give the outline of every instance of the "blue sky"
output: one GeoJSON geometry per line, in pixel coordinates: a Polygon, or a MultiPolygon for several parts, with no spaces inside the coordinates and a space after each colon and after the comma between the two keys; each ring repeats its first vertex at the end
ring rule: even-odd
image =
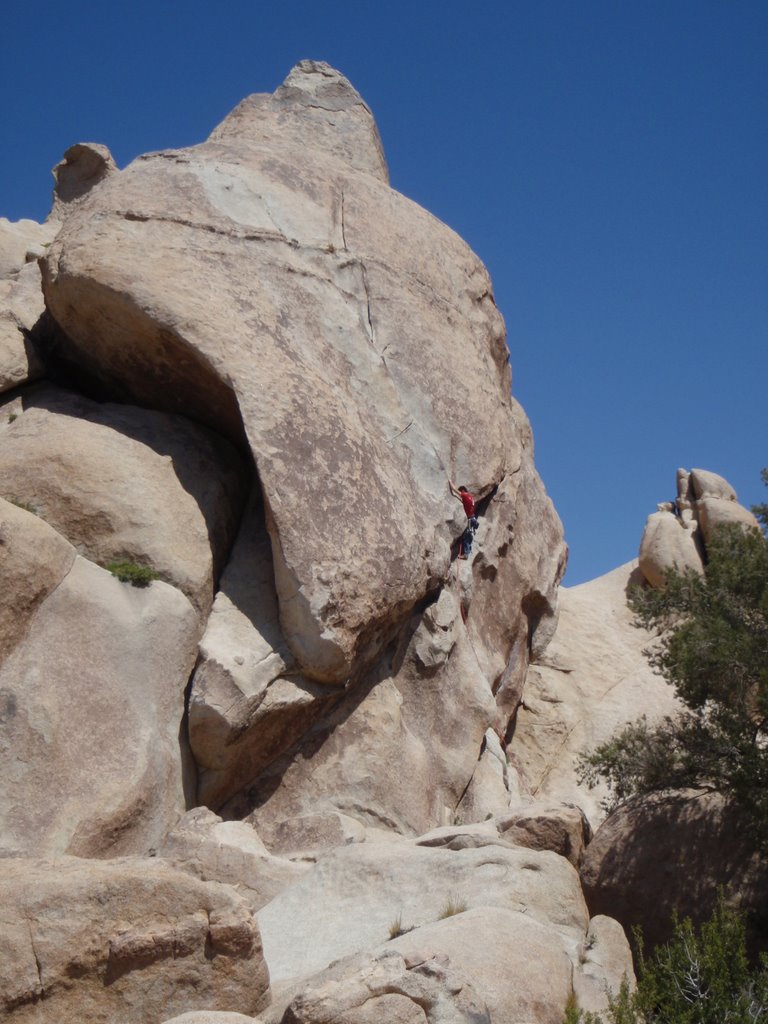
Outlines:
{"type": "Polygon", "coordinates": [[[52,167],[77,140],[107,143],[120,167],[141,152],[199,142],[245,94],[275,89],[298,59],[325,59],[345,73],[372,107],[384,142],[393,185],[460,232],[487,264],[508,329],[515,392],[532,419],[539,470],[563,520],[571,550],[567,584],[583,582],[635,556],[645,517],[673,493],[676,466],[701,466],[725,474],[746,504],[767,499],[758,472],[768,461],[765,398],[768,346],[768,2],[743,0],[551,0],[493,2],[328,0],[245,2],[24,3],[7,0],[3,7],[0,216],[43,218],[48,210],[52,167]]]}

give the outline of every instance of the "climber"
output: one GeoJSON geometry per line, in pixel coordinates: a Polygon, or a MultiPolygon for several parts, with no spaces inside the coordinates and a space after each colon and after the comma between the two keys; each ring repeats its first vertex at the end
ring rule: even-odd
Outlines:
{"type": "Polygon", "coordinates": [[[474,534],[478,526],[478,520],[476,516],[476,509],[474,499],[465,486],[458,487],[449,479],[449,488],[452,495],[461,501],[467,518],[467,525],[460,540],[459,559],[466,559],[471,550],[474,534]]]}

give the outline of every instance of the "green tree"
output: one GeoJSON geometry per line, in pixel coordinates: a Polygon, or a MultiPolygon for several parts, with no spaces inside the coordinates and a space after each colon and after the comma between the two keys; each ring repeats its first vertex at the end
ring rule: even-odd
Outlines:
{"type": "Polygon", "coordinates": [[[583,1013],[571,1006],[567,1009],[564,1024],[751,1024],[768,1021],[768,958],[764,954],[755,970],[750,967],[747,957],[744,925],[740,917],[726,907],[722,893],[712,918],[696,930],[690,920],[676,921],[672,938],[646,957],[639,941],[638,985],[633,993],[625,983],[604,1014],[583,1013]]]}
{"type": "MultiPolygon", "coordinates": [[[[673,686],[685,707],[682,713],[651,726],[644,718],[626,727],[608,741],[579,760],[580,779],[591,785],[604,778],[611,789],[609,808],[637,794],[689,787],[716,790],[739,803],[763,840],[768,836],[768,539],[757,529],[747,530],[731,525],[718,528],[708,544],[705,575],[669,571],[663,589],[635,588],[630,599],[638,623],[658,634],[649,660],[673,686]]],[[[768,505],[754,509],[768,525],[768,505]]]]}

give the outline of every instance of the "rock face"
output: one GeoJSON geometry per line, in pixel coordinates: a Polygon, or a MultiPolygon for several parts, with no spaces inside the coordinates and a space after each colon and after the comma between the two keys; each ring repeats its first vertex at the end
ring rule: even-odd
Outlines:
{"type": "Polygon", "coordinates": [[[236,452],[222,439],[182,418],[129,406],[94,402],[49,385],[26,391],[22,403],[23,411],[6,430],[0,450],[0,492],[30,506],[84,555],[99,564],[127,561],[149,566],[182,591],[205,617],[212,605],[215,581],[231,545],[242,505],[245,470],[236,452]]]}
{"type": "Polygon", "coordinates": [[[649,633],[632,625],[634,616],[626,601],[626,588],[638,578],[637,563],[631,562],[597,579],[575,587],[561,589],[558,626],[551,644],[529,670],[523,703],[517,715],[514,735],[508,748],[511,762],[519,769],[524,789],[540,800],[578,804],[595,828],[605,816],[600,804],[608,792],[603,784],[590,791],[578,782],[575,766],[578,755],[608,740],[618,728],[644,714],[652,721],[673,713],[679,708],[672,687],[652,671],[643,652],[652,639],[649,633]]]}
{"type": "Polygon", "coordinates": [[[14,223],[0,217],[0,393],[38,377],[43,371],[43,366],[31,340],[34,330],[44,311],[40,271],[35,261],[51,243],[59,227],[58,223],[40,225],[33,221],[25,220],[14,223]]]}
{"type": "Polygon", "coordinates": [[[14,859],[4,861],[0,885],[0,1003],[3,1020],[20,1024],[49,1020],[70,1024],[86,1020],[95,1024],[144,1024],[183,1010],[220,1008],[255,1012],[264,1002],[268,984],[259,935],[248,904],[227,887],[204,883],[149,859],[85,862],[73,857],[49,861],[14,859]]]}
{"type": "Polygon", "coordinates": [[[689,569],[703,574],[706,559],[706,546],[717,526],[734,522],[744,527],[759,528],[759,524],[751,512],[738,503],[736,493],[729,483],[717,474],[702,469],[677,469],[677,496],[675,501],[665,503],[648,518],[641,541],[639,557],[640,570],[647,582],[655,587],[663,586],[665,573],[673,567],[681,572],[689,569]]]}
{"type": "Polygon", "coordinates": [[[369,949],[388,941],[391,926],[399,919],[402,928],[421,927],[461,910],[482,907],[504,907],[571,935],[571,946],[574,951],[589,926],[586,908],[581,899],[577,873],[565,859],[556,855],[497,845],[491,840],[481,847],[454,850],[388,843],[366,843],[340,848],[324,856],[312,870],[261,910],[258,916],[272,982],[307,976],[327,966],[333,960],[369,949]]]}
{"type": "Polygon", "coordinates": [[[530,425],[513,397],[504,329],[484,267],[457,235],[392,189],[372,113],[346,79],[327,65],[304,60],[273,95],[248,96],[202,145],[143,156],[119,171],[105,146],[79,143],[57,165],[53,213],[44,227],[0,225],[0,547],[0,745],[4,768],[0,776],[0,1017],[23,1024],[43,1019],[155,1024],[163,1020],[259,1021],[559,1024],[569,997],[598,1010],[632,964],[616,922],[589,918],[576,871],[589,831],[578,808],[530,802],[535,785],[508,755],[531,658],[541,660],[557,624],[557,589],[567,560],[560,523],[535,469],[530,425]],[[467,518],[447,482],[463,483],[475,496],[479,522],[471,558],[455,558],[467,518]],[[143,588],[121,582],[102,566],[119,560],[148,566],[161,577],[143,588]],[[253,910],[263,922],[265,956],[253,910]]]}
{"type": "MultiPolygon", "coordinates": [[[[376,128],[368,109],[346,79],[325,65],[302,61],[274,95],[247,98],[200,146],[142,157],[121,172],[112,171],[72,206],[42,268],[47,306],[67,338],[65,356],[122,397],[197,418],[251,450],[261,487],[214,606],[192,692],[189,734],[202,770],[198,797],[231,816],[268,801],[271,822],[303,812],[319,800],[416,832],[451,818],[467,787],[489,727],[503,736],[519,699],[530,650],[546,638],[565,561],[561,527],[533,467],[531,434],[524,415],[512,398],[503,326],[482,264],[452,232],[389,187],[376,128]],[[472,564],[450,562],[466,520],[447,488],[447,477],[463,481],[478,498],[482,521],[472,564]],[[417,808],[401,810],[406,786],[428,766],[435,785],[417,808]],[[380,776],[353,768],[375,743],[392,768],[380,776]],[[308,785],[278,762],[304,763],[308,743],[314,754],[308,785]],[[338,735],[351,768],[339,769],[336,749],[318,750],[329,730],[338,735]],[[402,768],[392,763],[404,745],[402,768]],[[465,738],[454,750],[460,722],[465,738]]],[[[482,807],[502,810],[509,796],[503,786],[482,807]]]]}
{"type": "MultiPolygon", "coordinates": [[[[394,950],[402,956],[406,970],[420,964],[448,967],[470,983],[477,999],[486,1006],[490,1021],[561,1023],[566,1000],[579,985],[586,1005],[604,1006],[606,987],[617,991],[624,973],[632,977],[631,956],[621,928],[602,919],[590,924],[581,902],[576,871],[560,856],[512,847],[489,834],[478,845],[456,848],[372,842],[340,849],[323,857],[310,872],[261,910],[259,918],[270,975],[280,991],[301,993],[284,1020],[305,1019],[297,1010],[322,991],[340,1014],[348,997],[353,1006],[377,997],[359,983],[394,950]],[[360,961],[353,959],[378,946],[373,962],[359,974],[360,961]]],[[[279,1004],[266,1018],[279,1019],[279,1004]]],[[[390,1018],[364,1016],[361,1020],[390,1018]]],[[[337,1019],[329,1013],[323,1020],[337,1019]]]]}
{"type": "MultiPolygon", "coordinates": [[[[34,550],[28,563],[37,585],[25,595],[30,612],[27,630],[0,665],[0,692],[3,701],[2,742],[4,770],[0,775],[0,849],[3,855],[47,855],[66,852],[86,857],[145,851],[156,844],[185,807],[185,785],[191,782],[179,736],[184,707],[184,690],[194,659],[198,633],[195,612],[183,594],[160,581],[143,590],[118,581],[111,574],[76,555],[50,529],[43,531],[36,527],[21,527],[23,538],[48,533],[41,540],[59,556],[60,573],[71,556],[72,562],[54,589],[48,590],[53,580],[38,569],[34,550]]],[[[11,531],[16,514],[4,520],[3,529],[11,531]]],[[[14,597],[4,591],[4,601],[14,597]]]]}

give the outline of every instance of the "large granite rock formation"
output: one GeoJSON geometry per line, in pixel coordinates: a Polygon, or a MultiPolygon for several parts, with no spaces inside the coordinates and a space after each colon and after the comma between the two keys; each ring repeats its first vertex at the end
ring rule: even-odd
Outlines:
{"type": "Polygon", "coordinates": [[[720,525],[734,523],[746,528],[759,528],[759,523],[750,511],[738,503],[736,492],[724,478],[709,471],[698,469],[688,471],[681,467],[676,475],[677,493],[675,501],[660,503],[657,512],[648,517],[641,541],[638,566],[646,581],[654,587],[663,587],[666,572],[671,569],[703,573],[706,560],[706,545],[711,538],[713,530],[720,525]]]}
{"type": "Polygon", "coordinates": [[[271,820],[297,813],[292,774],[281,765],[260,783],[265,770],[290,748],[289,763],[302,764],[308,755],[291,749],[312,724],[313,766],[298,808],[325,799],[414,832],[451,818],[473,773],[488,728],[503,734],[518,702],[530,650],[546,637],[565,560],[560,524],[533,468],[530,429],[512,398],[503,327],[483,265],[452,232],[389,187],[376,128],[369,111],[347,80],[325,65],[302,61],[273,96],[249,97],[199,147],[141,157],[122,172],[112,171],[68,209],[63,227],[42,264],[47,307],[67,337],[58,354],[125,398],[199,419],[250,450],[261,486],[216,601],[191,695],[190,736],[201,771],[200,798],[232,815],[268,801],[271,820]],[[474,562],[459,572],[452,558],[465,517],[446,487],[449,477],[465,482],[478,498],[482,519],[474,562]],[[337,753],[320,738],[332,731],[343,744],[342,758],[360,764],[373,745],[401,782],[376,768],[339,773],[337,753]],[[416,809],[401,809],[415,771],[431,780],[416,809]]]}
{"type": "Polygon", "coordinates": [[[104,146],[79,144],[57,165],[53,215],[40,231],[14,227],[0,271],[0,325],[11,325],[9,356],[0,336],[0,503],[0,746],[8,766],[0,783],[0,851],[7,858],[2,993],[10,1020],[114,1020],[150,1024],[195,1010],[189,1020],[249,1019],[268,999],[265,959],[278,982],[266,1021],[494,1021],[559,1024],[568,998],[598,1010],[632,964],[619,926],[587,912],[575,868],[589,834],[580,811],[547,802],[524,807],[532,783],[506,756],[530,660],[542,657],[557,623],[556,597],[566,560],[561,526],[534,468],[531,428],[513,397],[503,326],[485,269],[458,236],[391,188],[372,113],[345,78],[326,65],[305,61],[274,94],[248,97],[200,146],[146,155],[119,171],[104,146]],[[477,498],[479,524],[471,559],[455,559],[466,519],[447,479],[465,484],[477,498]],[[145,562],[163,578],[142,589],[118,581],[97,562],[145,562]],[[67,853],[87,859],[152,854],[154,859],[25,861],[67,853]],[[264,926],[266,959],[250,911],[256,907],[264,926]],[[396,915],[414,931],[389,937],[396,915]]]}
{"type": "Polygon", "coordinates": [[[255,1012],[265,1002],[269,980],[262,953],[259,931],[248,904],[230,888],[200,881],[152,860],[130,859],[97,862],[65,857],[49,861],[17,859],[5,860],[0,878],[0,1017],[11,1024],[37,1024],[41,1022],[105,1024],[149,1024],[181,1010],[215,1008],[255,1012]]]}

